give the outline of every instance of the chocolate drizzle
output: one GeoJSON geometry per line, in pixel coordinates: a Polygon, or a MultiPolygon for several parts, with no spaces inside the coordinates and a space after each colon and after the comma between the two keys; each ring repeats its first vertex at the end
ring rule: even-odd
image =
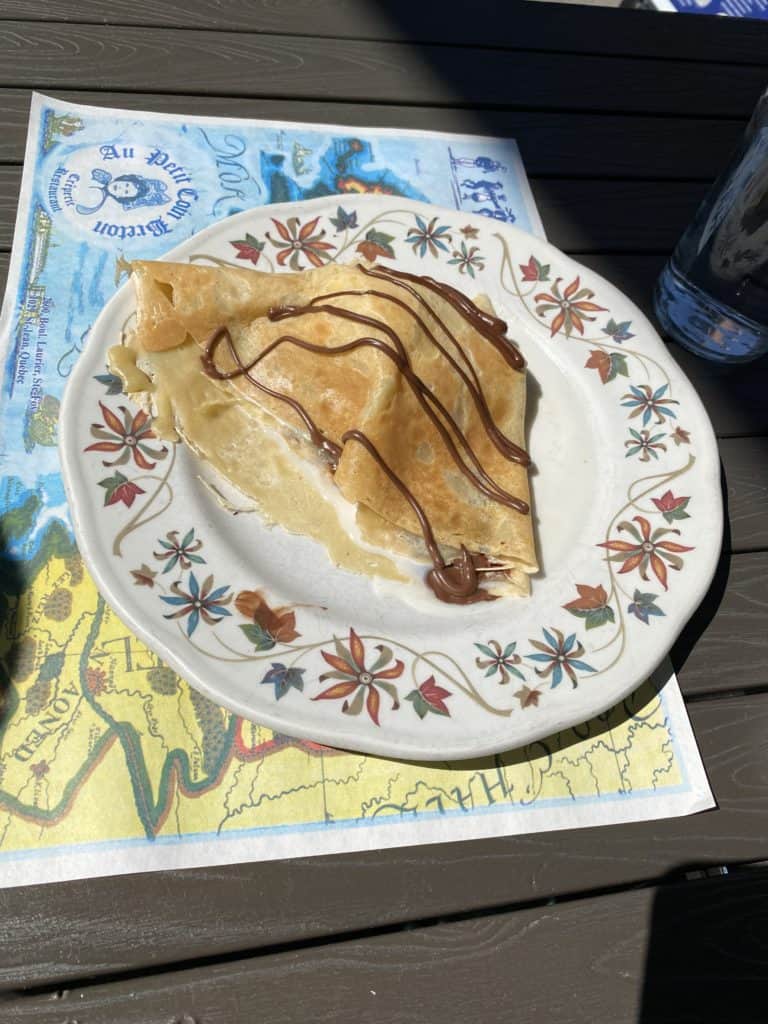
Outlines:
{"type": "Polygon", "coordinates": [[[411,506],[419,522],[428,552],[433,562],[433,568],[427,575],[427,583],[439,599],[448,603],[465,604],[494,600],[495,596],[479,588],[476,568],[481,564],[488,564],[484,555],[474,556],[462,545],[460,557],[453,562],[446,564],[442,557],[429,520],[423,508],[407,485],[392,470],[366,435],[358,430],[354,429],[344,433],[342,440],[344,444],[354,440],[364,447],[411,506]]]}
{"type": "MultiPolygon", "coordinates": [[[[420,304],[431,310],[428,305],[415,289],[406,286],[405,281],[421,285],[444,299],[482,336],[491,343],[513,369],[522,370],[525,366],[525,361],[519,350],[508,342],[506,336],[507,324],[501,319],[483,311],[458,290],[449,285],[436,281],[428,276],[421,276],[377,265],[370,269],[362,267],[359,269],[366,275],[397,282],[418,300],[420,304]]],[[[459,348],[458,341],[450,335],[455,345],[459,348]]]]}
{"type": "MultiPolygon", "coordinates": [[[[343,448],[327,437],[302,404],[288,394],[270,388],[253,374],[255,367],[279,347],[287,344],[329,358],[363,347],[370,347],[392,360],[422,408],[439,433],[448,452],[460,472],[487,498],[526,514],[530,511],[527,503],[502,489],[486,472],[458,423],[426,383],[414,371],[404,344],[396,332],[384,321],[327,302],[339,297],[371,295],[393,303],[406,310],[467,386],[489,439],[507,460],[526,466],[531,463],[528,454],[505,436],[494,422],[475,369],[462,346],[427,301],[409,282],[418,284],[439,295],[457,311],[467,323],[498,350],[513,369],[520,371],[525,364],[521,354],[505,339],[506,323],[484,312],[457,290],[428,278],[386,268],[359,268],[364,274],[394,283],[413,296],[448,338],[467,369],[463,368],[438,340],[417,311],[394,295],[373,289],[341,291],[318,296],[305,306],[286,306],[268,310],[272,322],[320,314],[331,315],[380,331],[388,341],[367,335],[337,346],[318,345],[287,333],[270,342],[250,363],[243,364],[228,329],[223,326],[212,332],[201,359],[205,374],[220,381],[244,376],[260,391],[288,405],[298,415],[308,432],[312,442],[327,459],[332,471],[336,470],[343,448]],[[216,366],[216,353],[223,342],[236,368],[226,371],[216,366]]],[[[350,429],[341,438],[342,445],[352,441],[361,444],[410,505],[420,525],[434,568],[427,574],[427,583],[438,598],[446,602],[464,604],[493,599],[492,595],[480,588],[477,569],[490,567],[485,555],[472,554],[462,547],[460,557],[448,564],[443,560],[428,517],[413,493],[382,457],[371,440],[358,429],[350,429]]]]}
{"type": "Polygon", "coordinates": [[[250,371],[271,351],[281,342],[289,340],[300,347],[315,351],[321,347],[285,335],[270,345],[250,364],[244,365],[237,354],[229,329],[223,326],[216,329],[209,339],[201,359],[204,372],[211,378],[221,380],[229,380],[243,375],[262,392],[289,405],[297,414],[306,426],[312,442],[328,459],[332,470],[335,471],[342,451],[341,447],[326,437],[300,402],[283,393],[270,388],[252,375],[250,371]],[[215,365],[215,354],[222,341],[226,342],[228,350],[236,365],[236,370],[222,371],[215,365]]]}
{"type": "MultiPolygon", "coordinates": [[[[427,308],[457,349],[468,366],[469,374],[459,365],[455,359],[438,340],[418,313],[407,303],[392,294],[373,289],[337,291],[311,300],[309,307],[320,309],[315,303],[328,299],[347,296],[373,296],[393,303],[406,311],[416,322],[425,335],[447,360],[465,384],[470,392],[487,434],[499,451],[509,460],[525,466],[530,465],[530,458],[527,453],[504,435],[498,428],[493,419],[474,367],[442,319],[437,316],[428,304],[424,303],[427,308]]],[[[387,327],[380,321],[373,321],[380,331],[387,327]]],[[[275,320],[282,317],[276,313],[270,312],[270,319],[275,320]]],[[[416,290],[408,287],[408,291],[421,298],[416,290]]],[[[497,322],[506,330],[506,325],[502,320],[497,322]]],[[[323,310],[330,311],[330,307],[324,306],[323,310]]],[[[363,273],[371,273],[361,267],[363,273]]],[[[304,307],[303,312],[309,311],[308,307],[304,307]]],[[[371,322],[370,317],[364,322],[371,322]]],[[[282,311],[291,307],[283,307],[282,311]]]]}

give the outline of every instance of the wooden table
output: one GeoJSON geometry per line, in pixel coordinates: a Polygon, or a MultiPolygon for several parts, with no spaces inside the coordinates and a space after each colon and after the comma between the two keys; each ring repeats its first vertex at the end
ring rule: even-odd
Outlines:
{"type": "MultiPolygon", "coordinates": [[[[708,407],[719,438],[729,522],[719,569],[710,592],[674,649],[673,657],[719,806],[713,813],[660,822],[361,854],[105,879],[0,892],[0,1020],[50,1024],[194,1024],[300,1021],[365,1022],[503,1020],[560,1022],[765,1021],[768,983],[768,870],[756,864],[768,857],[768,360],[740,369],[723,369],[673,350],[708,407]]],[[[161,111],[499,133],[518,138],[548,235],[556,245],[610,278],[648,311],[653,281],[673,244],[739,135],[767,76],[768,29],[760,23],[542,4],[388,2],[329,0],[129,0],[0,0],[0,269],[7,270],[32,86],[73,101],[161,111]]]]}

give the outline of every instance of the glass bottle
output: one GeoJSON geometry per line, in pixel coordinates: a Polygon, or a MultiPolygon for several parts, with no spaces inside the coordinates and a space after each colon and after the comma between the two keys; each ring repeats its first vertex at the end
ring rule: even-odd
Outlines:
{"type": "Polygon", "coordinates": [[[689,227],[684,232],[657,283],[654,296],[655,313],[665,332],[685,347],[706,358],[726,363],[746,362],[768,352],[768,90],[759,101],[736,154],[703,201],[689,227]]]}

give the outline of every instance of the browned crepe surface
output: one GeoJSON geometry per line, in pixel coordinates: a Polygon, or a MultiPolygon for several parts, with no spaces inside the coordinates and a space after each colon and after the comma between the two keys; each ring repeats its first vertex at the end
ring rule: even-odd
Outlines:
{"type": "MultiPolygon", "coordinates": [[[[392,360],[369,347],[325,357],[284,343],[253,370],[259,381],[300,401],[327,437],[339,444],[346,430],[361,429],[424,507],[439,543],[454,548],[465,545],[531,572],[537,569],[530,514],[524,515],[479,493],[454,464],[434,424],[429,419],[392,360]]],[[[370,278],[357,267],[332,265],[299,274],[275,275],[240,269],[156,262],[133,263],[137,300],[136,343],[147,354],[194,342],[202,351],[214,329],[227,326],[241,362],[248,364],[272,341],[287,334],[330,348],[367,335],[392,344],[385,329],[362,325],[329,313],[316,313],[272,323],[265,317],[271,306],[302,306],[330,292],[374,290],[405,300],[461,365],[465,365],[433,315],[391,281],[370,278]]],[[[486,471],[505,490],[526,501],[530,501],[526,468],[506,460],[490,441],[465,383],[431,342],[413,315],[385,298],[368,295],[328,297],[327,303],[375,319],[396,332],[408,353],[412,367],[455,418],[486,471]]],[[[419,285],[418,292],[456,338],[472,364],[497,425],[509,439],[524,447],[525,373],[517,371],[443,299],[419,285]]],[[[421,534],[413,510],[361,446],[348,442],[340,458],[334,481],[347,500],[367,507],[386,522],[414,534],[421,534]]],[[[271,414],[288,430],[306,436],[306,429],[289,405],[263,394],[245,377],[216,385],[271,414]]],[[[222,346],[216,359],[220,369],[235,366],[222,346]]]]}

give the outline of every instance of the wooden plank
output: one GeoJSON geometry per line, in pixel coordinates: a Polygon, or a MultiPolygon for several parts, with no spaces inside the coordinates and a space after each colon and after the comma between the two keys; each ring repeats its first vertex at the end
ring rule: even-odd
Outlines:
{"type": "Polygon", "coordinates": [[[608,280],[623,292],[653,321],[654,317],[652,298],[655,283],[667,259],[668,250],[643,253],[606,253],[574,252],[570,253],[577,261],[593,270],[608,280]]]}
{"type": "MultiPolygon", "coordinates": [[[[549,239],[564,251],[583,252],[608,250],[633,253],[671,248],[697,207],[705,186],[696,182],[670,182],[663,185],[647,181],[547,180],[532,178],[531,184],[549,239]]],[[[0,249],[8,249],[11,242],[21,179],[21,167],[17,165],[0,165],[0,249]]]]}
{"type": "MultiPolygon", "coordinates": [[[[698,186],[670,185],[662,187],[646,182],[534,181],[533,185],[546,227],[553,242],[572,252],[573,257],[612,280],[652,318],[651,296],[654,282],[666,256],[655,252],[592,253],[579,251],[579,243],[600,246],[629,244],[629,239],[644,235],[649,244],[659,242],[665,237],[670,248],[678,231],[695,207],[698,186]],[[618,227],[621,223],[627,229],[624,236],[618,227]],[[594,211],[599,211],[599,220],[595,219],[594,211]]],[[[719,366],[693,356],[676,346],[672,346],[672,353],[699,392],[720,437],[732,437],[768,434],[768,404],[764,400],[768,387],[768,356],[746,368],[719,366]]],[[[0,249],[8,249],[11,243],[20,181],[20,167],[0,166],[0,249]]]]}
{"type": "Polygon", "coordinates": [[[21,180],[21,167],[13,165],[0,165],[0,250],[9,250],[12,242],[19,197],[21,180]]]}
{"type": "Polygon", "coordinates": [[[734,553],[760,549],[768,549],[768,437],[762,437],[720,440],[720,449],[727,485],[727,497],[729,518],[731,530],[731,545],[734,553]]]}
{"type": "Polygon", "coordinates": [[[672,660],[678,672],[682,689],[687,697],[711,693],[768,686],[768,632],[765,625],[768,620],[768,552],[763,552],[724,557],[709,594],[682,633],[672,651],[672,660]]]}
{"type": "Polygon", "coordinates": [[[694,385],[707,410],[717,434],[722,438],[768,434],[768,403],[764,400],[768,390],[768,356],[746,366],[722,367],[695,356],[676,345],[670,344],[670,351],[694,385]]]}
{"type": "Polygon", "coordinates": [[[702,63],[529,51],[512,54],[499,50],[331,39],[190,30],[117,27],[107,33],[99,26],[0,21],[0,86],[48,88],[79,86],[86,89],[163,91],[220,94],[423,104],[501,106],[546,109],[681,114],[733,118],[747,118],[764,85],[765,69],[760,66],[722,64],[714,68],[702,63]]]}
{"type": "Polygon", "coordinates": [[[140,970],[210,955],[261,948],[367,928],[373,928],[599,888],[653,880],[691,868],[768,857],[768,793],[764,781],[768,749],[768,693],[746,697],[708,701],[691,706],[691,717],[720,810],[695,816],[648,823],[288,861],[100,879],[0,891],[0,986],[11,988],[126,970],[140,970]]]}
{"type": "MultiPolygon", "coordinates": [[[[573,258],[609,279],[626,293],[648,316],[652,316],[651,296],[654,283],[665,260],[665,255],[658,253],[638,254],[628,253],[606,254],[582,253],[571,253],[573,258]]],[[[706,374],[712,375],[713,365],[690,356],[691,369],[685,368],[688,375],[695,380],[706,374]]],[[[11,253],[7,250],[0,252],[0,294],[4,287],[11,253]]],[[[687,356],[676,346],[674,350],[676,360],[682,363],[687,356]]],[[[2,191],[0,187],[0,210],[2,207],[2,191]]],[[[734,373],[744,374],[744,369],[738,370],[734,373]]],[[[0,236],[2,232],[2,222],[0,218],[0,236]]],[[[0,167],[0,182],[3,173],[0,167]]]]}
{"type": "Polygon", "coordinates": [[[144,1024],[148,1021],[203,1021],[207,1024],[251,1024],[255,1013],[278,1024],[303,1019],[310,1004],[312,1021],[340,1024],[415,1024],[427,1018],[451,1024],[472,1019],[498,1019],[543,1024],[589,1024],[605,1020],[617,1024],[733,1021],[736,998],[740,1024],[763,1024],[768,956],[768,870],[755,868],[731,877],[704,879],[483,916],[173,972],[65,990],[54,995],[18,996],[4,1007],[7,1024],[61,1024],[62,1019],[87,1021],[91,1024],[144,1024]]]}
{"type": "Polygon", "coordinates": [[[763,24],[729,19],[723,24],[713,18],[699,16],[694,24],[680,23],[680,19],[661,20],[644,12],[618,11],[560,5],[539,9],[524,3],[497,4],[496,0],[476,0],[469,12],[461,0],[443,0],[438,18],[430,5],[404,0],[388,0],[387,5],[330,0],[309,4],[304,0],[205,0],[123,0],[119,5],[109,0],[46,0],[45,5],[33,0],[3,0],[0,19],[38,20],[163,27],[222,29],[331,37],[478,45],[646,56],[684,57],[701,61],[764,63],[767,37],[763,24]]]}
{"type": "MultiPolygon", "coordinates": [[[[169,113],[317,123],[333,122],[354,127],[371,125],[514,137],[518,140],[528,174],[603,177],[619,177],[710,181],[718,174],[743,131],[745,121],[545,112],[457,109],[433,107],[370,105],[220,96],[184,96],[138,93],[76,92],[56,89],[55,95],[71,102],[169,113]]],[[[31,94],[29,90],[1,89],[0,94],[0,162],[23,162],[31,94]]]]}
{"type": "MultiPolygon", "coordinates": [[[[768,389],[768,357],[746,367],[721,367],[694,356],[675,345],[670,345],[671,352],[696,388],[706,407],[718,436],[725,438],[768,434],[768,403],[764,400],[768,389]]],[[[658,253],[639,254],[631,253],[600,254],[573,252],[574,258],[612,280],[653,319],[651,298],[654,281],[665,257],[658,253]]],[[[10,246],[18,187],[18,169],[0,166],[0,246],[10,246]]],[[[6,268],[0,265],[0,291],[4,285],[6,268]]]]}
{"type": "Polygon", "coordinates": [[[644,251],[671,250],[682,232],[691,219],[706,191],[706,185],[699,182],[611,181],[598,180],[541,179],[531,177],[531,187],[549,239],[562,250],[581,253],[609,251],[638,253],[644,251]]]}

